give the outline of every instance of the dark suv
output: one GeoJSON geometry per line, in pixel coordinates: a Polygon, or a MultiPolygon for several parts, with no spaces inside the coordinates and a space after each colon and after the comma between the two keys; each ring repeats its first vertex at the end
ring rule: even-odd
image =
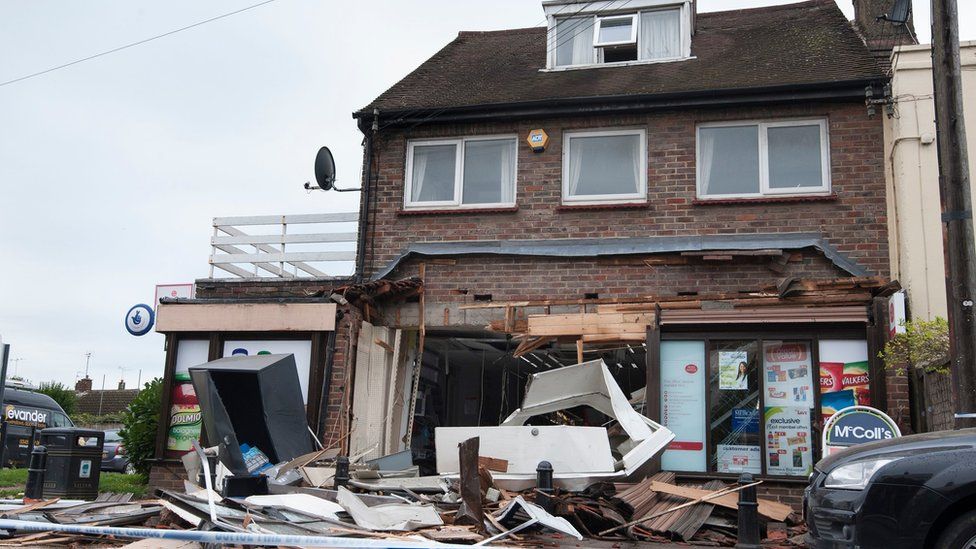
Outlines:
{"type": "Polygon", "coordinates": [[[816,464],[804,497],[804,515],[809,528],[810,546],[817,548],[853,547],[963,549],[976,548],[976,428],[922,434],[860,445],[826,458],[816,464]]]}

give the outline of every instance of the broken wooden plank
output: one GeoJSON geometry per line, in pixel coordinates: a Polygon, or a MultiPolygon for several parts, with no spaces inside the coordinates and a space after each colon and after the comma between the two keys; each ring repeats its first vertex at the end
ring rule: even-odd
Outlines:
{"type": "MultiPolygon", "coordinates": [[[[652,481],[649,488],[654,491],[678,496],[689,499],[697,499],[709,494],[707,490],[652,481]]],[[[777,502],[765,499],[759,499],[759,514],[774,521],[784,521],[794,512],[790,506],[777,502]]],[[[734,494],[709,499],[712,503],[731,509],[738,509],[738,496],[734,494]]]]}
{"type": "Polygon", "coordinates": [[[482,456],[478,455],[478,463],[479,467],[483,467],[488,470],[505,473],[508,471],[509,464],[508,460],[486,456],[482,456]]]}

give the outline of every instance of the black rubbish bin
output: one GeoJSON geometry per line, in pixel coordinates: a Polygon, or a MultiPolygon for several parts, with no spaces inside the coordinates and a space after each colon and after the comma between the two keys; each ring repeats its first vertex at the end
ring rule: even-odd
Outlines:
{"type": "Polygon", "coordinates": [[[47,499],[57,497],[72,499],[95,499],[98,495],[100,468],[105,433],[102,431],[77,428],[49,428],[41,430],[40,443],[47,448],[47,464],[43,487],[43,497],[47,499]]]}

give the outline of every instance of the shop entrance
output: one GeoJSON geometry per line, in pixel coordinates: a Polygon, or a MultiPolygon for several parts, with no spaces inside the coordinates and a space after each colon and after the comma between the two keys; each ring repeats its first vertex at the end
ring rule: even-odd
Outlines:
{"type": "MultiPolygon", "coordinates": [[[[429,330],[425,342],[411,445],[415,463],[421,466],[422,472],[434,473],[434,428],[445,426],[494,426],[500,423],[520,406],[526,385],[532,374],[577,364],[577,348],[574,342],[554,342],[521,356],[513,356],[520,341],[493,332],[429,330]]],[[[643,412],[646,377],[646,352],[643,344],[630,342],[589,345],[584,349],[584,361],[603,359],[620,387],[639,411],[643,412]]],[[[589,408],[578,408],[532,419],[532,423],[592,426],[604,425],[609,418],[589,408]]]]}

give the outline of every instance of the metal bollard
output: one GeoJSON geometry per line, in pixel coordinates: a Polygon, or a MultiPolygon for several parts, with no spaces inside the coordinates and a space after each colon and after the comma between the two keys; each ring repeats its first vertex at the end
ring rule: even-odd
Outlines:
{"type": "Polygon", "coordinates": [[[537,484],[536,503],[550,513],[554,513],[554,503],[551,496],[554,492],[553,483],[553,468],[550,462],[546,461],[541,461],[537,467],[537,484]]]}
{"type": "Polygon", "coordinates": [[[43,499],[43,489],[47,458],[47,451],[45,446],[38,445],[33,448],[30,459],[24,499],[25,503],[31,501],[39,501],[43,499]]]}
{"type": "Polygon", "coordinates": [[[339,486],[345,486],[350,478],[349,473],[349,459],[345,456],[339,456],[336,460],[336,472],[334,478],[334,489],[338,489],[339,486]]]}
{"type": "MultiPolygon", "coordinates": [[[[739,491],[738,510],[738,538],[735,548],[740,549],[760,549],[760,534],[758,516],[758,506],[756,488],[752,486],[739,491]]],[[[754,482],[752,475],[744,472],[739,479],[740,485],[746,485],[754,482]]]]}

